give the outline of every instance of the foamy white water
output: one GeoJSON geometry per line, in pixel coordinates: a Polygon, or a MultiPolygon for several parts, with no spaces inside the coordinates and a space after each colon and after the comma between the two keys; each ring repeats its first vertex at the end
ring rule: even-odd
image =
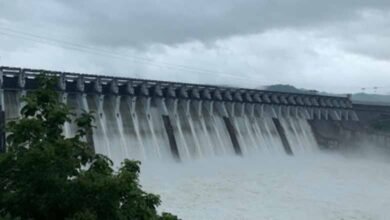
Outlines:
{"type": "MultiPolygon", "coordinates": [[[[153,105],[150,99],[122,98],[96,95],[84,96],[69,94],[64,101],[77,112],[83,109],[95,111],[95,125],[93,139],[96,152],[109,156],[117,167],[124,158],[143,160],[141,182],[145,190],[161,195],[163,203],[159,209],[177,214],[181,219],[262,219],[283,220],[287,219],[346,220],[388,220],[390,215],[390,157],[383,153],[371,155],[370,159],[343,157],[339,152],[331,155],[320,152],[312,131],[305,117],[282,115],[270,107],[272,114],[264,114],[261,109],[261,118],[253,114],[229,116],[234,127],[243,157],[234,156],[234,149],[223,118],[227,111],[224,105],[216,105],[223,108],[223,114],[212,110],[214,105],[210,103],[204,107],[207,111],[194,113],[188,101],[180,103],[176,102],[168,113],[153,105]],[[169,114],[174,135],[177,142],[181,163],[175,163],[168,142],[167,134],[162,121],[162,112],[169,114]],[[295,156],[287,157],[280,133],[284,133],[295,156]],[[277,115],[285,132],[278,132],[274,119],[277,115]]],[[[7,121],[18,117],[17,111],[22,105],[18,98],[22,93],[7,91],[4,96],[7,121]]],[[[74,124],[66,124],[64,133],[69,137],[76,132],[74,124]]],[[[373,148],[366,148],[362,153],[367,154],[373,148]]]]}
{"type": "Polygon", "coordinates": [[[347,158],[340,155],[318,154],[292,157],[282,156],[243,158],[215,158],[208,160],[199,160],[176,164],[143,164],[141,182],[145,190],[161,195],[162,203],[160,210],[175,213],[181,218],[190,220],[209,219],[267,219],[278,220],[295,219],[299,220],[306,219],[329,220],[339,219],[348,220],[389,219],[390,213],[390,163],[368,159],[347,158]]]}

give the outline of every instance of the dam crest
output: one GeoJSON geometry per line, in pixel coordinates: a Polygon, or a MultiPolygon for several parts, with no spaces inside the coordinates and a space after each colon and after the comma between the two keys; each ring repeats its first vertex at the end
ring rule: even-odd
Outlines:
{"type": "MultiPolygon", "coordinates": [[[[37,76],[43,73],[59,77],[57,89],[63,102],[70,106],[78,115],[85,111],[93,111],[95,118],[93,132],[86,139],[95,151],[109,156],[116,164],[126,158],[137,159],[142,161],[153,160],[187,160],[224,155],[285,154],[292,155],[309,153],[318,149],[318,138],[313,130],[311,121],[327,121],[338,122],[359,120],[351,100],[346,96],[330,96],[314,94],[271,92],[273,91],[206,85],[149,80],[99,75],[94,75],[9,67],[0,67],[0,98],[2,116],[1,120],[2,128],[7,121],[18,118],[22,104],[19,98],[38,87],[37,76]]],[[[68,137],[74,136],[76,129],[75,125],[67,123],[64,127],[64,134],[68,137]]],[[[4,150],[5,132],[3,128],[1,148],[4,150]]]]}

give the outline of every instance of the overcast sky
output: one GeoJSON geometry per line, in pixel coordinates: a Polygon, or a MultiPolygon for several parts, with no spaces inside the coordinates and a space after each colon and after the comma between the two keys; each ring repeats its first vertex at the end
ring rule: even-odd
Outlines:
{"type": "Polygon", "coordinates": [[[0,65],[80,72],[166,80],[231,85],[246,87],[257,87],[272,84],[290,84],[303,88],[345,93],[361,91],[362,87],[372,88],[378,86],[378,93],[390,93],[390,0],[195,0],[39,0],[0,0],[0,65]]]}

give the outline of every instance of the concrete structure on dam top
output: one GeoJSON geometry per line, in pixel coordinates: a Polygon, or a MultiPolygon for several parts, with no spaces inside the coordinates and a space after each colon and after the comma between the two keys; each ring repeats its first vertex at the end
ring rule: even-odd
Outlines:
{"type": "MultiPolygon", "coordinates": [[[[227,154],[250,155],[256,152],[281,152],[289,154],[298,154],[312,150],[312,145],[331,145],[337,135],[326,135],[331,126],[322,126],[326,124],[330,125],[359,124],[360,114],[367,120],[367,111],[375,112],[377,108],[364,105],[355,106],[347,96],[326,96],[314,94],[284,93],[250,89],[149,80],[62,72],[8,67],[0,67],[0,83],[2,140],[1,149],[5,150],[4,142],[5,138],[4,126],[7,121],[17,118],[21,107],[20,97],[38,87],[37,76],[43,73],[57,76],[59,80],[57,89],[63,102],[68,104],[78,114],[84,110],[94,112],[95,124],[92,136],[86,138],[97,152],[108,155],[115,161],[120,161],[126,158],[133,158],[142,160],[171,158],[169,159],[184,160],[213,155],[223,155],[227,154]]],[[[64,134],[71,137],[75,131],[75,125],[69,123],[64,126],[64,134]]]]}

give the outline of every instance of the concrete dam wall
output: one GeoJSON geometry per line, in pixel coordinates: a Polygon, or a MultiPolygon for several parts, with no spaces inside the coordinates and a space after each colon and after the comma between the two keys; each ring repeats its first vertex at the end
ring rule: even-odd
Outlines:
{"type": "Polygon", "coordinates": [[[379,148],[388,151],[390,154],[390,106],[388,105],[371,103],[354,102],[353,107],[359,119],[358,121],[328,121],[310,120],[309,122],[314,132],[319,145],[325,148],[355,148],[364,146],[368,146],[371,148],[379,148]]]}
{"type": "MultiPolygon", "coordinates": [[[[6,67],[0,67],[1,124],[2,128],[6,122],[18,118],[21,107],[20,97],[37,88],[37,76],[42,73],[54,75],[59,77],[58,90],[63,101],[79,114],[83,111],[93,111],[95,119],[93,133],[87,140],[96,151],[108,155],[116,164],[127,158],[142,160],[186,160],[223,155],[237,155],[248,156],[256,154],[303,154],[317,150],[322,143],[323,130],[316,124],[329,123],[357,122],[359,118],[349,97],[274,92],[259,90],[147,80],[96,75],[80,74],[6,67]]],[[[75,132],[75,125],[67,123],[64,127],[64,134],[70,138],[75,132]]],[[[4,150],[5,133],[3,129],[1,139],[2,149],[4,150]]]]}

